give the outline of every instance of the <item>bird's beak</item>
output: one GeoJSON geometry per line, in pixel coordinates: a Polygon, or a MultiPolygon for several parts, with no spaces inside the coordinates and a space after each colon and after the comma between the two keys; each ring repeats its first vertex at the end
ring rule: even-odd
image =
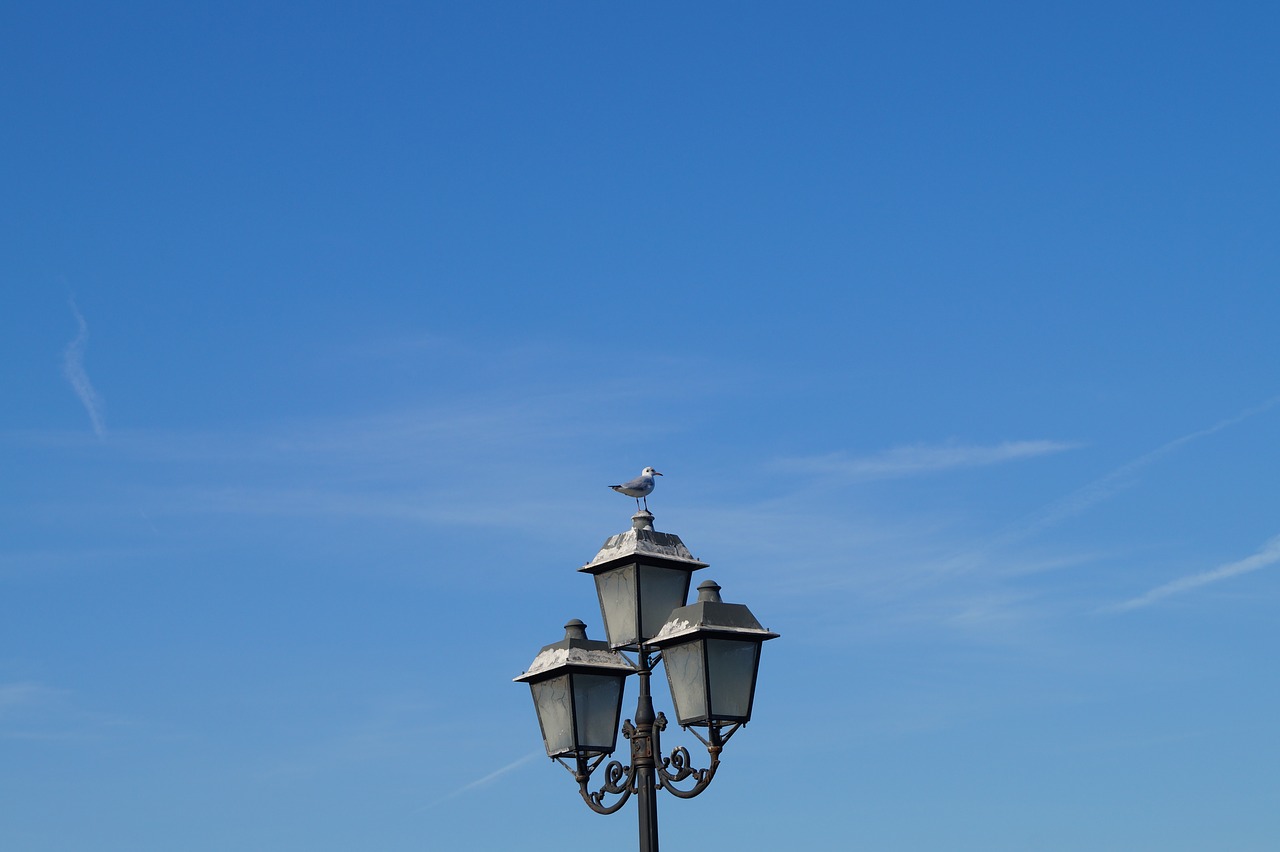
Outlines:
{"type": "Polygon", "coordinates": [[[659,476],[663,475],[662,473],[655,471],[654,470],[654,475],[659,475],[659,476]]]}

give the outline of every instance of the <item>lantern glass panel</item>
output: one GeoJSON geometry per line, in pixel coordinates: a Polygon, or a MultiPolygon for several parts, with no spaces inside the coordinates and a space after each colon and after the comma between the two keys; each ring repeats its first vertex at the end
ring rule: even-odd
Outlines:
{"type": "Polygon", "coordinates": [[[605,675],[576,674],[573,679],[574,699],[574,709],[577,722],[579,749],[598,753],[611,753],[616,745],[623,679],[617,676],[605,675]]]}
{"type": "Polygon", "coordinates": [[[663,651],[663,660],[678,720],[683,725],[690,721],[704,719],[707,715],[706,682],[702,640],[667,647],[663,651]]]}
{"type": "Polygon", "coordinates": [[[758,662],[760,643],[726,639],[708,638],[706,642],[707,648],[707,665],[710,673],[711,713],[712,718],[744,721],[749,718],[755,674],[758,662]]]}
{"type": "Polygon", "coordinates": [[[552,756],[573,752],[574,747],[573,737],[572,708],[569,687],[569,675],[565,674],[530,685],[541,728],[547,753],[552,756]]]}
{"type": "Polygon", "coordinates": [[[641,617],[642,621],[640,639],[645,642],[659,633],[674,609],[684,606],[686,602],[691,574],[685,570],[643,565],[640,569],[641,617]]]}
{"type": "Polygon", "coordinates": [[[637,607],[635,586],[636,564],[629,564],[595,575],[596,584],[609,644],[614,648],[635,644],[637,635],[636,622],[637,607]]]}

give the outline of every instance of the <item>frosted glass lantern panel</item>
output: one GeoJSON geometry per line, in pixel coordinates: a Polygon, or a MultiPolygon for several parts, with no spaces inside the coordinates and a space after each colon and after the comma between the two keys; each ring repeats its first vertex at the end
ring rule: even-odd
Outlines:
{"type": "Polygon", "coordinates": [[[691,575],[688,571],[652,566],[640,566],[641,620],[641,640],[648,640],[659,633],[674,609],[685,606],[691,575]]]}
{"type": "Polygon", "coordinates": [[[663,649],[663,660],[678,720],[682,725],[705,718],[707,713],[706,681],[701,641],[671,646],[663,649]]]}
{"type": "Polygon", "coordinates": [[[623,679],[614,676],[578,674],[574,676],[574,706],[578,727],[580,749],[597,753],[610,753],[615,749],[622,694],[623,679]]]}
{"type": "Polygon", "coordinates": [[[572,753],[574,749],[572,717],[572,707],[569,688],[568,674],[531,684],[531,689],[543,736],[547,754],[552,757],[567,753],[572,753]]]}
{"type": "Polygon", "coordinates": [[[637,638],[635,587],[636,565],[630,564],[596,575],[595,580],[609,643],[613,648],[636,644],[637,638]]]}
{"type": "Polygon", "coordinates": [[[739,721],[747,721],[750,712],[754,677],[757,666],[760,643],[711,638],[706,640],[707,650],[707,665],[710,672],[712,718],[739,721]]]}

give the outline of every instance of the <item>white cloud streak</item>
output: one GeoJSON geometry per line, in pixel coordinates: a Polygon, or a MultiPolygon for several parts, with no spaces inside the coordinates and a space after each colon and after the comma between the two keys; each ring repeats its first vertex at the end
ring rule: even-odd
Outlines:
{"type": "MultiPolygon", "coordinates": [[[[851,531],[847,521],[833,522],[821,510],[806,506],[796,517],[813,518],[822,532],[804,539],[822,543],[826,551],[807,569],[832,588],[855,588],[861,596],[877,600],[881,616],[891,604],[902,603],[902,608],[936,621],[935,603],[953,616],[948,623],[958,626],[998,624],[1013,611],[1054,605],[1050,602],[1003,593],[1004,583],[1026,575],[1088,564],[1100,558],[1116,558],[1115,554],[1100,554],[1093,548],[1061,555],[1020,546],[1043,532],[1087,512],[1138,483],[1146,468],[1171,457],[1174,452],[1280,406],[1280,397],[1275,397],[1194,431],[1183,434],[1115,468],[984,539],[949,545],[947,539],[954,520],[942,518],[935,529],[900,529],[879,519],[875,525],[851,531]],[[893,571],[848,570],[855,554],[860,565],[893,564],[893,571]],[[963,594],[951,595],[955,582],[964,583],[963,594]],[[974,603],[953,607],[953,597],[974,603]]],[[[1078,445],[1046,441],[1026,441],[986,446],[905,446],[863,458],[832,456],[787,461],[792,468],[867,479],[920,474],[980,464],[996,464],[1070,449],[1078,445]]],[[[1261,555],[1177,582],[1109,610],[1133,609],[1167,596],[1268,564],[1271,557],[1265,549],[1261,555]]],[[[792,529],[798,521],[788,518],[785,524],[792,529]]]]}
{"type": "Polygon", "coordinates": [[[95,435],[102,441],[105,437],[105,429],[103,420],[101,399],[92,385],[83,364],[84,353],[88,338],[87,324],[73,298],[70,305],[78,326],[77,334],[64,351],[64,374],[89,415],[95,435]]]}
{"type": "Polygon", "coordinates": [[[0,683],[0,740],[53,741],[66,741],[100,737],[110,729],[119,727],[123,721],[84,710],[75,706],[68,692],[38,682],[24,681],[20,682],[0,683]]]}
{"type": "Polygon", "coordinates": [[[40,683],[26,682],[0,684],[0,718],[17,709],[34,706],[46,701],[55,693],[40,683]]]}
{"type": "Polygon", "coordinates": [[[1159,586],[1138,597],[1107,607],[1106,611],[1125,612],[1148,606],[1165,598],[1256,571],[1280,561],[1280,535],[1268,541],[1259,551],[1241,560],[1219,566],[1211,570],[1184,577],[1159,586]]]}
{"type": "Polygon", "coordinates": [[[911,445],[892,448],[876,455],[852,458],[842,453],[813,457],[781,460],[777,465],[783,468],[800,471],[833,474],[856,480],[871,480],[899,478],[964,468],[980,467],[1054,454],[1076,448],[1078,444],[1046,440],[1010,441],[988,446],[952,444],[932,445],[911,445]]]}

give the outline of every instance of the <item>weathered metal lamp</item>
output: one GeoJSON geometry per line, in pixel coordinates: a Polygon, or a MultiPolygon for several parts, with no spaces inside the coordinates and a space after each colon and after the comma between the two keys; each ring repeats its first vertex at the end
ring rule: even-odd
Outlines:
{"type": "Polygon", "coordinates": [[[714,581],[705,581],[698,588],[699,596],[696,602],[673,611],[663,628],[650,644],[661,652],[679,725],[709,727],[735,723],[743,724],[750,720],[759,665],[761,644],[780,635],[764,629],[745,605],[722,602],[720,588],[714,581]]]}
{"type": "Polygon", "coordinates": [[[578,570],[594,576],[609,645],[615,649],[638,650],[641,645],[659,633],[672,611],[686,604],[692,572],[708,566],[693,557],[677,535],[653,531],[653,515],[643,510],[632,517],[632,529],[609,538],[591,562],[578,570]]]}
{"type": "Polygon", "coordinates": [[[615,750],[625,679],[637,670],[620,654],[610,649],[607,642],[588,640],[584,622],[574,618],[565,625],[565,639],[542,648],[526,673],[513,680],[529,684],[548,756],[554,758],[587,758],[610,754],[615,750]]]}
{"type": "Polygon", "coordinates": [[[599,814],[615,814],[634,794],[638,802],[640,852],[659,852],[656,792],[663,790],[681,799],[697,797],[714,779],[725,744],[751,717],[761,644],[779,635],[762,627],[745,605],[723,603],[715,582],[702,583],[696,603],[686,606],[692,572],[708,566],[692,556],[677,535],[654,532],[652,515],[644,509],[632,517],[632,529],[609,538],[591,562],[578,570],[594,576],[608,642],[588,640],[581,621],[567,623],[565,640],[543,647],[528,671],[513,680],[530,684],[547,754],[571,772],[586,806],[599,814]],[[705,768],[694,768],[688,749],[680,745],[664,756],[661,735],[668,723],[663,712],[655,712],[650,687],[651,674],[659,662],[665,663],[679,723],[706,746],[709,763],[705,768]],[[635,715],[621,724],[621,732],[630,742],[628,765],[608,757],[615,751],[623,686],[629,674],[636,674],[639,687],[635,715]],[[607,759],[599,789],[591,791],[591,776],[607,759]],[[619,649],[637,652],[634,664],[619,649]]]}

